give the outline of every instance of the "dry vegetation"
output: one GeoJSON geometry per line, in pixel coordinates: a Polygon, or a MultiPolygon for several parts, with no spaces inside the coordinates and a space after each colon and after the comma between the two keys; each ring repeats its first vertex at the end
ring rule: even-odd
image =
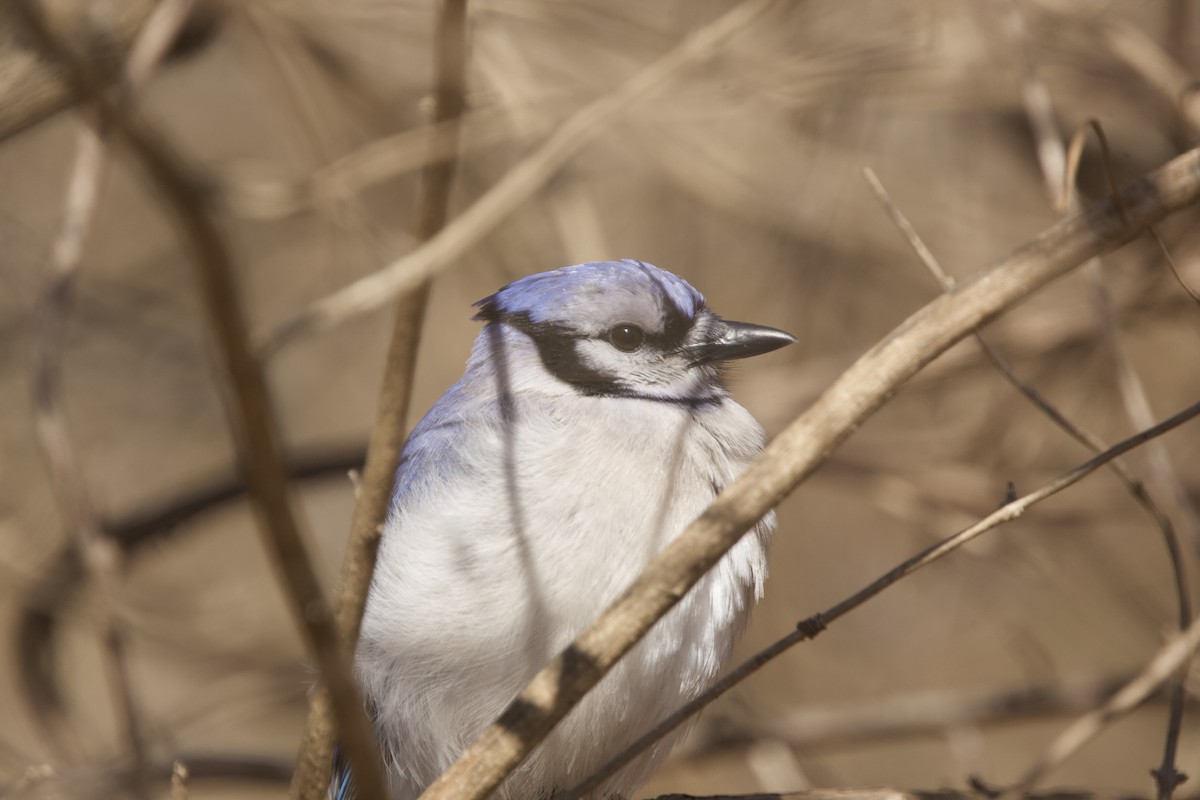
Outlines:
{"type": "MultiPolygon", "coordinates": [[[[951,279],[961,281],[1008,256],[1062,217],[1055,204],[1089,206],[1195,145],[1200,131],[1200,9],[1187,0],[889,0],[585,2],[506,0],[470,5],[466,59],[434,31],[439,5],[398,0],[112,3],[46,2],[48,30],[87,69],[73,74],[8,8],[0,19],[0,637],[0,797],[282,797],[288,789],[315,672],[340,669],[315,627],[302,636],[273,560],[285,539],[262,539],[240,480],[232,427],[259,444],[245,448],[259,506],[277,534],[288,512],[271,502],[271,445],[278,438],[292,474],[293,506],[327,597],[334,597],[363,458],[380,400],[395,294],[433,276],[412,385],[413,420],[459,375],[475,331],[468,305],[519,275],[585,260],[636,256],[683,275],[724,315],[785,328],[801,343],[739,369],[734,394],[776,435],[859,357],[943,290],[893,219],[901,214],[951,279]],[[233,305],[194,279],[224,269],[234,278],[247,329],[212,337],[233,305]],[[98,88],[126,74],[101,108],[108,148],[89,133],[98,88]],[[1079,129],[1078,195],[1062,196],[1069,141],[1079,129]],[[455,63],[467,66],[461,130],[453,111],[455,63]],[[270,403],[255,403],[256,355],[260,354],[270,403]],[[439,181],[450,188],[447,228],[441,229],[439,181]],[[891,198],[881,203],[864,170],[870,166],[891,198]]],[[[1194,776],[1175,793],[1194,796],[1200,776],[1200,670],[1164,668],[1130,692],[1121,689],[1164,652],[1185,665],[1196,640],[1176,641],[1196,605],[1178,589],[1200,578],[1200,424],[1193,421],[1153,440],[837,618],[815,640],[795,644],[717,701],[646,793],[746,794],[857,789],[957,790],[922,800],[1067,785],[1094,796],[1170,796],[1172,768],[1194,776]],[[1080,716],[1099,734],[1054,767],[1040,771],[1080,716]],[[1163,762],[1173,722],[1182,715],[1175,755],[1163,762]]],[[[926,548],[1091,458],[1094,450],[1049,417],[1060,414],[1102,449],[1197,403],[1200,389],[1200,224],[1188,201],[1200,192],[1193,153],[1190,193],[1155,231],[1062,277],[981,329],[1009,376],[970,338],[950,348],[903,386],[782,503],[767,594],[741,650],[747,658],[926,548]]],[[[421,295],[400,302],[383,405],[403,412],[406,341],[421,295]]],[[[1110,227],[1140,208],[1108,204],[1110,227]]],[[[366,469],[363,502],[379,482],[366,469]]],[[[1104,233],[1097,216],[1078,235],[1104,233]]]]}

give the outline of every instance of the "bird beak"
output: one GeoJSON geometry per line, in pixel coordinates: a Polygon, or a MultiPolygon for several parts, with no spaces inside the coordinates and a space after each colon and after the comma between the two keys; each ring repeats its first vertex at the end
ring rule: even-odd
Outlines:
{"type": "Polygon", "coordinates": [[[781,330],[747,323],[723,321],[724,329],[720,337],[710,342],[691,348],[692,361],[693,365],[716,361],[740,359],[767,353],[773,351],[796,341],[795,337],[781,330]]]}

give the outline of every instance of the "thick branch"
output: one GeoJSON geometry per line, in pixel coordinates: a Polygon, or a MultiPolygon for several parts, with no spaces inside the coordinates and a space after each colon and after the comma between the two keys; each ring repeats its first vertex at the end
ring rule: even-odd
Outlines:
{"type": "MultiPolygon", "coordinates": [[[[18,28],[0,28],[0,141],[18,133],[74,103],[76,99],[57,62],[47,58],[17,34],[18,28]]],[[[88,55],[90,68],[98,81],[108,82],[118,78],[127,52],[157,5],[157,0],[124,0],[120,3],[96,3],[91,0],[71,0],[52,3],[42,1],[41,5],[54,14],[57,28],[67,30],[74,45],[88,55]]],[[[190,18],[175,52],[186,51],[207,43],[216,32],[220,19],[217,4],[207,4],[190,18]]]]}
{"type": "Polygon", "coordinates": [[[460,257],[532,197],[541,188],[586,145],[603,132],[610,121],[663,87],[682,71],[711,56],[719,46],[767,12],[779,0],[746,0],[709,24],[690,34],[683,42],[612,92],[587,105],[568,118],[542,146],[512,169],[488,191],[423,246],[378,271],[365,276],[310,305],[266,334],[262,348],[270,353],[300,336],[331,328],[355,316],[375,310],[402,293],[425,282],[460,257]]]}
{"type": "Polygon", "coordinates": [[[575,642],[539,673],[503,714],[425,794],[426,800],[482,798],[498,785],[602,677],[766,511],[778,503],[911,376],[950,346],[1037,289],[1098,254],[1116,249],[1153,223],[1200,198],[1200,150],[1193,150],[1123,191],[1119,205],[1110,198],[1053,226],[1004,262],[922,308],[851,367],[804,415],[779,435],[738,481],[721,493],[708,510],[663,551],[619,600],[581,633],[575,642]]]}
{"type": "MultiPolygon", "coordinates": [[[[354,511],[342,571],[336,610],[339,629],[348,643],[356,642],[400,458],[410,397],[410,390],[429,287],[428,281],[398,298],[375,422],[368,446],[361,489],[354,511]]],[[[457,142],[458,125],[465,106],[465,81],[467,58],[467,0],[443,0],[437,24],[435,78],[435,131],[449,130],[457,142]]],[[[301,745],[290,795],[298,800],[321,800],[326,793],[333,745],[330,698],[322,685],[312,695],[305,733],[301,745]]],[[[455,159],[432,158],[422,172],[414,231],[417,241],[425,241],[441,229],[448,215],[449,199],[457,163],[455,159]]],[[[431,137],[430,150],[444,145],[444,137],[431,137]]]]}
{"type": "Polygon", "coordinates": [[[62,46],[30,3],[22,2],[8,6],[40,50],[60,63],[73,91],[90,102],[115,141],[125,146],[144,170],[188,245],[195,276],[229,390],[228,408],[260,530],[271,553],[298,624],[335,700],[339,731],[365,797],[384,797],[384,777],[371,726],[358,697],[351,670],[348,648],[344,645],[304,544],[300,526],[292,507],[282,461],[280,438],[262,368],[250,350],[248,331],[234,277],[232,258],[223,235],[188,178],[186,169],[157,133],[107,98],[91,76],[87,67],[62,46]]]}

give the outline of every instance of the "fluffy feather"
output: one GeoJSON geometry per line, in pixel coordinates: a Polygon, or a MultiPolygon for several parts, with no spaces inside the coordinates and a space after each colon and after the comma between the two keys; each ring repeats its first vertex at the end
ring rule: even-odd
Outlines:
{"type": "MultiPolygon", "coordinates": [[[[720,334],[722,325],[695,290],[680,278],[641,262],[623,261],[580,265],[522,279],[478,304],[487,324],[477,340],[463,377],[437,402],[411,434],[404,451],[358,646],[356,669],[389,764],[392,800],[415,799],[507,705],[532,676],[623,591],[662,547],[681,532],[763,447],[763,432],[747,411],[729,399],[716,364],[698,363],[687,354],[720,334]],[[619,322],[644,327],[647,343],[635,352],[621,352],[604,337],[619,322]]],[[[505,784],[498,796],[532,800],[572,786],[666,715],[702,692],[720,673],[766,578],[766,541],[775,521],[769,515],[724,558],[579,705],[505,784]]],[[[645,781],[670,749],[668,739],[617,774],[595,797],[622,797],[645,781]]]]}

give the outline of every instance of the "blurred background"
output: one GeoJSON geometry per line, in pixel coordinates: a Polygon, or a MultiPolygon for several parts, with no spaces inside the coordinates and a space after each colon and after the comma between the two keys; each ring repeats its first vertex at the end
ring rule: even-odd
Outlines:
{"type": "MultiPolygon", "coordinates": [[[[414,386],[412,422],[459,376],[477,329],[469,304],[524,274],[587,260],[638,257],[686,277],[722,316],[788,329],[799,344],[737,367],[733,394],[774,434],[796,416],[854,359],[940,291],[862,178],[869,165],[948,272],[961,279],[999,260],[1056,221],[1025,101],[1044,88],[1062,140],[1094,117],[1107,133],[1114,181],[1122,185],[1183,151],[1200,133],[1183,93],[1200,70],[1200,6],[1188,0],[817,0],[744,6],[712,0],[497,0],[470,4],[469,94],[451,213],[460,213],[543,147],[578,110],[614,97],[687,41],[692,53],[656,90],[590,118],[578,147],[533,193],[435,279],[414,386]],[[746,17],[715,42],[703,38],[731,12],[746,17]]],[[[1067,723],[1141,668],[1178,623],[1170,565],[1159,529],[1116,477],[1103,471],[882,595],[773,663],[716,704],[644,794],[779,791],[815,787],[964,787],[972,774],[993,785],[1015,780],[1067,723]]],[[[154,763],[192,765],[191,797],[282,797],[314,676],[243,497],[229,490],[236,466],[186,251],[145,180],[118,154],[102,187],[63,341],[62,401],[93,507],[126,553],[114,598],[131,671],[134,704],[154,763]]],[[[436,5],[407,0],[198,2],[181,41],[154,74],[138,107],[185,158],[235,246],[240,289],[259,338],[312,302],[411,251],[412,208],[426,144],[436,5]]],[[[0,37],[0,148],[0,797],[113,796],[126,760],[104,674],[96,621],[33,429],[29,353],[82,119],[50,87],[28,111],[22,81],[41,67],[11,28],[0,37]]],[[[969,339],[939,358],[848,440],[780,509],[767,595],[740,650],[748,656],[919,550],[997,508],[1011,483],[1024,493],[1089,457],[1005,381],[969,339]]],[[[1069,417],[1111,444],[1135,431],[1119,381],[1124,358],[1158,420],[1200,398],[1200,312],[1144,236],[1092,269],[1060,280],[984,331],[1019,373],[1069,417]]],[[[322,576],[333,589],[353,504],[349,469],[359,463],[372,424],[390,323],[382,309],[294,341],[269,360],[269,380],[291,458],[308,470],[294,485],[322,576]]],[[[1051,774],[1045,784],[1149,795],[1162,753],[1168,706],[1158,695],[1051,774]]],[[[1177,525],[1192,579],[1200,562],[1200,433],[1194,423],[1163,438],[1158,472],[1143,449],[1127,459],[1177,525]]],[[[153,3],[64,0],[44,5],[87,52],[98,77],[111,74],[153,3]]],[[[1159,227],[1185,279],[1200,286],[1200,226],[1193,208],[1159,227]]],[[[1193,669],[1178,766],[1200,780],[1200,675],[1193,669]]],[[[1085,202],[1108,191],[1096,137],[1086,145],[1078,179],[1085,202]]]]}

